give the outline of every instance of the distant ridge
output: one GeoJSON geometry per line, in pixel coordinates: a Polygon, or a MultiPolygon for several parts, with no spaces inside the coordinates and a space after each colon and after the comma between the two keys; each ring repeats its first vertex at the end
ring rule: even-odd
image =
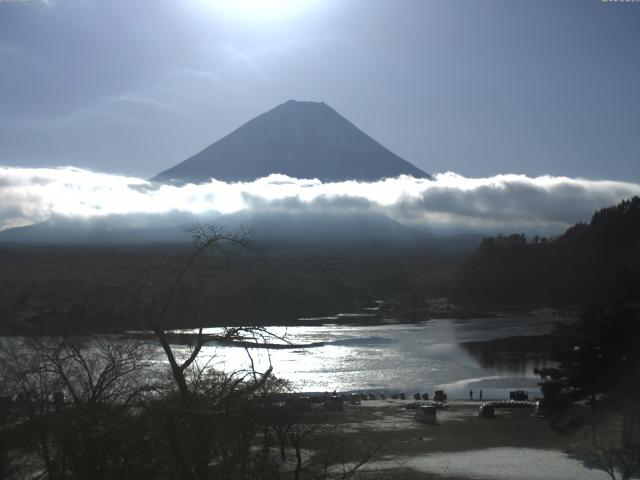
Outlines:
{"type": "Polygon", "coordinates": [[[250,181],[276,172],[298,178],[317,178],[323,181],[335,181],[354,180],[371,181],[405,174],[420,178],[431,178],[428,174],[393,153],[364,133],[325,103],[290,100],[249,121],[231,133],[190,158],[155,176],[152,180],[163,182],[186,182],[201,183],[213,178],[225,181],[250,181]]]}
{"type": "Polygon", "coordinates": [[[481,237],[474,235],[457,235],[440,237],[413,230],[382,214],[370,213],[313,211],[300,215],[284,211],[261,212],[249,212],[221,215],[210,212],[202,215],[179,212],[164,214],[118,214],[86,218],[54,217],[36,224],[0,231],[0,251],[13,245],[56,246],[70,245],[83,246],[111,246],[165,244],[189,244],[192,238],[188,230],[194,223],[212,221],[229,231],[238,231],[241,227],[254,233],[254,239],[260,247],[265,247],[269,253],[280,254],[314,253],[323,255],[333,253],[353,255],[378,254],[401,254],[420,252],[435,254],[468,253],[479,244],[481,237]]]}

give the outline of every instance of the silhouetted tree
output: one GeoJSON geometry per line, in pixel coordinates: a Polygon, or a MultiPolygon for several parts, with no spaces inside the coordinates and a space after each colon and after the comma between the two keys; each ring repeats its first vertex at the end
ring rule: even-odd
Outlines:
{"type": "Polygon", "coordinates": [[[98,338],[94,339],[31,339],[22,341],[10,340],[3,342],[1,353],[0,374],[2,381],[2,395],[12,400],[7,402],[6,414],[10,419],[14,456],[27,461],[27,468],[40,467],[49,480],[61,478],[117,478],[110,473],[122,463],[123,453],[139,435],[132,427],[131,409],[138,406],[145,394],[155,390],[153,377],[144,372],[153,359],[150,353],[141,343],[122,340],[115,342],[98,338]]]}
{"type": "Polygon", "coordinates": [[[593,440],[596,441],[596,427],[606,413],[617,412],[623,416],[622,445],[633,444],[633,436],[638,414],[638,399],[640,395],[640,318],[637,309],[626,302],[617,301],[605,304],[592,304],[585,308],[576,323],[558,324],[552,336],[551,349],[551,358],[558,365],[536,371],[541,376],[545,407],[552,415],[556,425],[562,425],[568,413],[578,407],[589,408],[589,420],[593,429],[593,440]]]}
{"type": "MultiPolygon", "coordinates": [[[[214,225],[194,225],[194,247],[182,264],[172,272],[151,272],[139,282],[129,282],[101,289],[116,293],[114,300],[133,299],[133,303],[121,301],[117,308],[133,307],[157,341],[168,368],[141,342],[129,342],[121,338],[100,337],[84,339],[70,337],[6,343],[0,359],[0,397],[15,397],[10,407],[0,412],[12,428],[0,430],[0,467],[4,476],[13,469],[10,458],[18,458],[49,480],[68,479],[181,479],[190,480],[282,478],[280,470],[268,466],[269,432],[281,419],[275,416],[269,400],[273,393],[282,391],[282,383],[272,378],[272,367],[258,373],[249,352],[249,347],[276,339],[265,328],[246,326],[220,328],[215,334],[198,327],[189,352],[172,343],[172,331],[181,315],[197,315],[198,309],[184,304],[185,283],[191,293],[197,292],[209,260],[221,259],[227,264],[238,254],[254,247],[245,233],[228,235],[214,225]],[[199,357],[203,347],[212,340],[242,347],[247,351],[248,368],[233,372],[217,371],[199,357]],[[9,433],[14,444],[6,450],[4,441],[9,433]]],[[[302,445],[315,431],[315,424],[296,412],[284,409],[285,440],[296,450],[297,465],[292,475],[299,479],[303,470],[302,445]]],[[[345,464],[341,474],[309,472],[312,478],[347,478],[367,457],[352,468],[345,464]]],[[[80,318],[84,312],[81,307],[76,313],[80,318]]]]}

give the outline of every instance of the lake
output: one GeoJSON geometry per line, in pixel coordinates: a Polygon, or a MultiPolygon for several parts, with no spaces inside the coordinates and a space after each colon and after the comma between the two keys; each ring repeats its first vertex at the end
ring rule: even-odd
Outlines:
{"type": "Polygon", "coordinates": [[[310,348],[267,350],[220,346],[205,346],[199,359],[226,371],[240,370],[250,365],[249,354],[258,370],[266,370],[272,363],[274,375],[290,380],[296,390],[304,392],[362,391],[367,392],[406,392],[408,396],[416,392],[427,392],[431,395],[435,389],[444,389],[450,398],[467,398],[471,388],[476,396],[481,388],[485,399],[508,398],[509,389],[528,389],[531,398],[540,395],[534,368],[545,365],[544,338],[559,318],[534,316],[468,319],[463,320],[435,319],[416,324],[338,325],[275,327],[268,329],[297,345],[322,342],[322,346],[310,348]]]}

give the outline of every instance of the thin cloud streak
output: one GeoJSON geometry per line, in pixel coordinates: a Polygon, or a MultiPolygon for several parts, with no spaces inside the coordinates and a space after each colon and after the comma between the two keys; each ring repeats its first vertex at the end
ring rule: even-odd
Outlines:
{"type": "Polygon", "coordinates": [[[482,178],[467,178],[451,172],[435,175],[433,181],[403,176],[372,182],[353,181],[325,183],[315,179],[298,179],[276,174],[250,182],[227,183],[215,180],[199,185],[189,184],[181,186],[155,184],[143,179],[95,172],[71,167],[49,168],[28,168],[0,167],[0,230],[33,224],[54,217],[81,218],[97,218],[116,214],[139,219],[141,215],[166,216],[167,222],[175,222],[179,212],[214,217],[248,211],[254,214],[284,212],[302,215],[318,212],[384,214],[406,225],[423,231],[496,233],[500,232],[559,233],[577,221],[587,221],[595,210],[640,193],[640,184],[625,182],[548,176],[532,177],[511,174],[482,178]]]}

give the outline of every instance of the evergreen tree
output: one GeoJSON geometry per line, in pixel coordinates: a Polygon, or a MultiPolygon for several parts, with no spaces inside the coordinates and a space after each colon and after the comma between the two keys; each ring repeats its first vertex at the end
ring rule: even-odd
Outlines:
{"type": "Polygon", "coordinates": [[[616,300],[605,304],[592,304],[585,308],[577,322],[570,324],[558,324],[553,334],[551,344],[551,358],[558,365],[537,370],[543,381],[541,385],[544,396],[544,405],[552,420],[552,427],[569,427],[580,420],[587,421],[592,425],[594,443],[596,439],[596,428],[607,413],[623,414],[622,445],[630,445],[633,441],[633,434],[638,414],[638,399],[640,395],[640,321],[638,309],[626,301],[616,300]],[[577,411],[586,414],[581,416],[577,411]]]}

